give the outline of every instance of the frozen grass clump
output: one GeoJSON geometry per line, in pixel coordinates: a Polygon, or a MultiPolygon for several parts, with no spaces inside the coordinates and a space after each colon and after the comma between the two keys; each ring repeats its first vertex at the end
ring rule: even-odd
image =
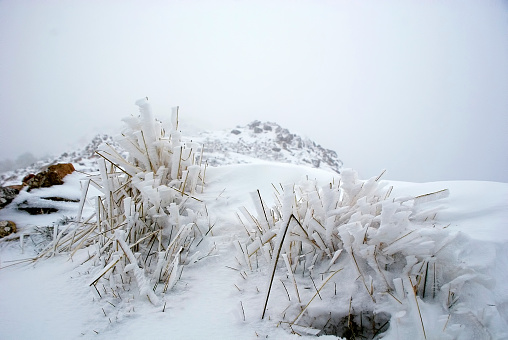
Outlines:
{"type": "Polygon", "coordinates": [[[79,215],[76,220],[77,226],[70,232],[64,228],[39,257],[65,252],[72,256],[81,249],[88,247],[89,259],[94,265],[94,276],[90,283],[101,297],[106,294],[118,297],[120,292],[129,291],[131,285],[136,285],[140,296],[147,297],[154,305],[159,303],[161,294],[172,288],[179,279],[184,266],[195,261],[199,253],[196,249],[208,221],[203,203],[195,197],[197,192],[202,192],[204,184],[204,169],[196,161],[197,145],[182,142],[178,126],[178,110],[173,111],[172,124],[167,136],[161,122],[154,119],[147,100],[143,99],[136,102],[140,109],[141,116],[125,119],[127,127],[116,140],[124,150],[118,150],[107,144],[102,144],[96,152],[101,158],[99,162],[100,175],[89,177],[83,189],[79,215]],[[82,218],[83,205],[88,202],[95,207],[93,215],[82,218]],[[100,191],[98,196],[90,197],[91,185],[100,191]],[[122,157],[125,150],[129,156],[122,157]]]}
{"type": "Polygon", "coordinates": [[[295,333],[314,331],[352,339],[359,338],[375,338],[386,332],[404,337],[452,339],[462,332],[475,331],[484,336],[489,333],[483,325],[484,320],[473,307],[461,302],[464,292],[474,285],[489,288],[489,278],[463,263],[458,255],[460,237],[449,232],[434,219],[440,207],[429,203],[447,197],[448,189],[415,197],[390,198],[392,188],[379,182],[380,176],[361,182],[354,170],[344,169],[338,182],[320,188],[315,181],[307,180],[298,184],[275,188],[275,206],[268,209],[258,192],[253,196],[257,214],[252,214],[244,209],[242,222],[248,234],[248,239],[238,243],[238,261],[252,271],[266,275],[267,286],[264,292],[264,306],[260,313],[261,318],[275,319],[295,333]],[[439,320],[439,324],[425,325],[425,315],[442,315],[431,319],[439,320]],[[271,305],[270,298],[278,301],[271,305]]]}

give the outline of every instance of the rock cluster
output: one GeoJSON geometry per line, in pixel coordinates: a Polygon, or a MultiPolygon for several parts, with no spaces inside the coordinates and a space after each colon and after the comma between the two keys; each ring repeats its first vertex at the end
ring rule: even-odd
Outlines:
{"type": "Polygon", "coordinates": [[[245,162],[245,158],[237,157],[235,155],[244,155],[264,160],[305,165],[317,168],[327,169],[340,173],[342,166],[342,162],[335,151],[324,148],[309,139],[295,134],[273,122],[263,122],[256,120],[244,126],[238,126],[226,133],[210,132],[204,132],[193,141],[203,144],[203,159],[207,161],[209,165],[215,166],[239,163],[245,162]]]}
{"type": "MultiPolygon", "coordinates": [[[[24,187],[27,187],[27,191],[36,188],[41,188],[50,187],[54,185],[61,185],[65,176],[75,171],[74,167],[72,163],[65,163],[61,164],[56,164],[48,166],[45,170],[36,174],[30,174],[24,177],[22,185],[15,185],[4,187],[0,187],[0,209],[2,209],[13,201],[24,187]]],[[[46,214],[58,211],[59,210],[46,203],[39,206],[25,200],[23,203],[17,203],[17,209],[20,210],[26,211],[31,214],[46,214]]],[[[0,221],[0,237],[4,237],[8,234],[17,231],[14,222],[6,221],[0,221]]],[[[54,197],[49,197],[42,200],[59,201],[73,201],[66,198],[54,197]]],[[[41,200],[39,198],[36,202],[41,200]]]]}
{"type": "Polygon", "coordinates": [[[70,163],[66,163],[64,164],[57,164],[48,166],[46,170],[34,175],[35,174],[30,174],[26,176],[23,180],[23,184],[28,186],[28,190],[36,188],[50,187],[54,185],[59,185],[63,184],[63,179],[66,175],[70,174],[75,171],[74,166],[70,163]]]}

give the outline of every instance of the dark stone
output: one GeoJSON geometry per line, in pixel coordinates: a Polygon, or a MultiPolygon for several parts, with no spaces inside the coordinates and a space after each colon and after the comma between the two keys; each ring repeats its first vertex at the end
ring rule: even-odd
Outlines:
{"type": "Polygon", "coordinates": [[[254,133],[259,133],[263,132],[263,129],[259,128],[260,127],[255,127],[254,129],[254,133]]]}
{"type": "Polygon", "coordinates": [[[235,129],[231,131],[231,133],[236,135],[241,134],[241,131],[235,129]]]}
{"type": "Polygon", "coordinates": [[[259,126],[261,123],[261,122],[257,120],[255,121],[254,121],[248,125],[250,129],[254,129],[254,128],[259,126]]]}
{"type": "Polygon", "coordinates": [[[0,209],[11,203],[14,198],[19,194],[19,189],[18,189],[11,187],[0,187],[0,209]]]}
{"type": "Polygon", "coordinates": [[[40,197],[45,200],[46,200],[62,202],[72,202],[76,203],[80,201],[79,199],[74,199],[59,197],[40,197]]]}
{"type": "Polygon", "coordinates": [[[50,207],[30,207],[24,206],[22,207],[18,207],[18,210],[24,211],[29,213],[31,215],[35,215],[50,214],[56,212],[58,212],[58,209],[50,207]]]}

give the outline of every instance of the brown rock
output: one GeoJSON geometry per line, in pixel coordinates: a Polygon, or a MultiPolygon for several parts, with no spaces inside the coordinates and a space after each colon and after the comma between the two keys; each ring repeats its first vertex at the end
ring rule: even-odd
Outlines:
{"type": "Polygon", "coordinates": [[[6,187],[12,189],[19,191],[18,192],[22,190],[24,186],[22,185],[10,185],[6,187]]]}
{"type": "Polygon", "coordinates": [[[4,221],[0,221],[0,238],[6,237],[7,236],[11,234],[16,232],[16,225],[14,222],[5,220],[4,221]]]}
{"type": "Polygon", "coordinates": [[[61,163],[63,164],[59,164],[51,165],[49,166],[47,171],[52,172],[56,172],[59,177],[59,178],[63,179],[66,175],[70,174],[75,171],[75,169],[72,163],[61,163]]]}
{"type": "Polygon", "coordinates": [[[55,185],[59,185],[63,184],[63,179],[66,175],[71,173],[75,170],[73,165],[70,163],[66,163],[64,164],[60,164],[50,165],[46,170],[35,175],[29,175],[24,178],[22,182],[29,186],[29,190],[34,188],[49,187],[55,185]]]}
{"type": "Polygon", "coordinates": [[[29,174],[25,176],[22,181],[23,185],[28,185],[28,182],[36,175],[34,174],[29,174]]]}

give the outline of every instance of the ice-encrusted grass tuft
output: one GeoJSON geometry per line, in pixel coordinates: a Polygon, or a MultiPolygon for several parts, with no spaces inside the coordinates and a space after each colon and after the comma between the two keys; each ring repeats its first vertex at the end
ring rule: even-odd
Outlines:
{"type": "Polygon", "coordinates": [[[449,196],[447,189],[414,197],[391,197],[392,188],[380,182],[380,176],[365,181],[359,180],[356,171],[345,169],[337,182],[319,188],[314,180],[306,180],[294,185],[275,187],[275,206],[267,207],[259,193],[253,194],[256,214],[243,209],[242,223],[249,236],[238,245],[238,261],[253,272],[267,277],[263,308],[258,313],[264,319],[276,320],[292,332],[299,334],[313,332],[337,335],[348,339],[363,338],[375,338],[388,331],[402,334],[408,329],[422,339],[433,338],[450,339],[466,329],[475,317],[460,307],[461,291],[465,284],[488,284],[488,279],[463,264],[455,255],[454,241],[457,235],[447,231],[446,226],[440,225],[435,218],[441,207],[429,203],[449,196]],[[426,325],[424,313],[441,313],[440,324],[426,325]],[[269,300],[275,296],[277,303],[271,305],[269,300]],[[283,296],[287,304],[280,305],[283,296]]]}
{"type": "Polygon", "coordinates": [[[84,186],[79,215],[70,233],[65,227],[54,238],[53,242],[40,254],[40,258],[63,252],[72,255],[88,246],[89,259],[94,264],[95,274],[90,284],[101,298],[105,294],[118,297],[132,285],[136,285],[140,296],[147,297],[154,305],[159,303],[161,294],[172,288],[179,279],[184,266],[196,260],[199,253],[196,249],[198,243],[207,231],[207,214],[204,205],[194,194],[203,190],[205,169],[195,161],[199,146],[192,143],[183,143],[178,129],[178,110],[174,110],[171,128],[167,136],[161,122],[153,118],[149,104],[145,98],[136,102],[140,110],[140,116],[126,119],[127,127],[116,140],[125,150],[118,150],[107,144],[102,144],[96,152],[101,158],[99,162],[100,175],[88,177],[84,186]],[[88,202],[96,208],[93,215],[82,218],[83,205],[88,202]],[[91,185],[101,192],[98,196],[90,197],[91,185]],[[124,159],[122,151],[127,151],[128,157],[124,159]]]}

